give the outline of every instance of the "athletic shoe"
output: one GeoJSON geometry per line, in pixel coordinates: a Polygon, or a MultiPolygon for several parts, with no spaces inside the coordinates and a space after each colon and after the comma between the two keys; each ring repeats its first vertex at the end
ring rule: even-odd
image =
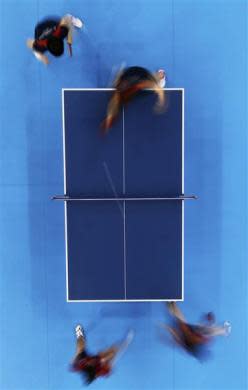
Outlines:
{"type": "Polygon", "coordinates": [[[80,324],[76,326],[75,329],[76,336],[77,338],[81,337],[85,338],[85,334],[84,330],[81,326],[80,324]]]}
{"type": "Polygon", "coordinates": [[[225,321],[223,325],[224,329],[225,329],[226,335],[227,337],[231,332],[231,323],[229,321],[225,321]]]}

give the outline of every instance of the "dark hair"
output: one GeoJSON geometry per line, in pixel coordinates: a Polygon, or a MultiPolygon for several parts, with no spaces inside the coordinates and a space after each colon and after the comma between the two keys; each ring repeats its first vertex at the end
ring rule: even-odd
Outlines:
{"type": "Polygon", "coordinates": [[[64,46],[63,39],[55,37],[50,37],[48,40],[47,49],[48,47],[49,52],[53,55],[57,57],[61,56],[64,52],[64,46]]]}
{"type": "Polygon", "coordinates": [[[209,323],[214,323],[215,321],[215,316],[213,312],[209,312],[206,314],[206,318],[209,323]]]}

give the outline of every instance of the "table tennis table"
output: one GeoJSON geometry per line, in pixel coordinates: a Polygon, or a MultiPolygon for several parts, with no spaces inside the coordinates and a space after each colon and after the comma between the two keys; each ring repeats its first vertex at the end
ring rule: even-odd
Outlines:
{"type": "Polygon", "coordinates": [[[114,89],[62,89],[64,164],[64,194],[53,198],[65,202],[66,282],[67,302],[88,301],[150,301],[183,300],[184,294],[184,201],[195,197],[184,195],[184,89],[166,89],[166,109],[161,113],[156,113],[154,109],[156,97],[152,90],[146,90],[121,109],[120,115],[107,135],[101,136],[100,125],[106,114],[106,108],[114,89]]]}

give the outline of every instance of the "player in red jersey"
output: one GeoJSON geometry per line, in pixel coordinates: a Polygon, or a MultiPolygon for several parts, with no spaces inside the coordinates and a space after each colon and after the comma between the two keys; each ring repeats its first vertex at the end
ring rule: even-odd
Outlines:
{"type": "Polygon", "coordinates": [[[110,375],[112,371],[114,363],[115,363],[117,356],[124,352],[127,347],[133,338],[134,332],[130,330],[122,342],[114,345],[109,348],[94,355],[90,354],[86,351],[86,341],[84,332],[83,328],[79,325],[75,328],[77,340],[76,355],[72,363],[71,367],[73,371],[78,372],[82,374],[87,384],[91,383],[95,380],[100,377],[105,377],[110,375]]]}
{"type": "Polygon", "coordinates": [[[33,52],[37,59],[47,65],[49,62],[48,57],[43,53],[48,52],[54,56],[57,57],[61,56],[64,52],[64,39],[67,38],[67,42],[70,54],[72,56],[72,35],[74,27],[81,28],[83,27],[83,22],[79,19],[72,16],[68,14],[61,19],[55,17],[51,18],[47,18],[42,21],[36,25],[35,30],[34,39],[27,39],[27,45],[33,52]]]}

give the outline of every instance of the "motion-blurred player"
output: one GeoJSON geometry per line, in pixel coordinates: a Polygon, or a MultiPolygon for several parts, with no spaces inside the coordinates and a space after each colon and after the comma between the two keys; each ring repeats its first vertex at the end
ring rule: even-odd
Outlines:
{"type": "Polygon", "coordinates": [[[76,330],[75,328],[77,341],[76,354],[71,367],[73,371],[78,372],[82,374],[87,384],[91,383],[95,380],[100,377],[105,377],[110,375],[112,371],[113,366],[117,359],[120,354],[124,352],[132,340],[134,335],[134,331],[129,331],[127,335],[122,342],[119,343],[112,346],[106,350],[100,352],[95,355],[90,355],[86,350],[86,341],[84,332],[81,326],[77,325],[76,330]]]}
{"type": "Polygon", "coordinates": [[[46,18],[41,22],[37,24],[35,28],[34,39],[27,39],[27,45],[33,52],[35,56],[38,60],[42,62],[46,65],[49,63],[49,58],[43,53],[47,52],[56,57],[61,56],[64,52],[64,39],[67,38],[67,42],[69,50],[70,55],[72,55],[72,36],[74,27],[81,28],[83,27],[83,23],[80,19],[76,18],[71,15],[67,14],[61,19],[55,17],[51,18],[46,18]]]}
{"type": "Polygon", "coordinates": [[[117,117],[119,113],[121,106],[126,104],[140,91],[147,89],[153,89],[154,93],[158,96],[158,100],[155,107],[156,111],[160,111],[163,109],[165,101],[165,96],[163,88],[161,86],[161,70],[154,74],[142,67],[136,66],[132,66],[134,67],[129,67],[121,71],[118,75],[114,83],[114,86],[116,89],[112,96],[108,105],[107,114],[105,119],[102,124],[102,129],[105,134],[111,127],[114,121],[117,117]]]}
{"type": "Polygon", "coordinates": [[[231,326],[229,322],[225,321],[223,325],[216,325],[215,318],[213,313],[207,313],[204,317],[204,321],[200,324],[193,325],[188,323],[182,313],[179,309],[175,302],[171,302],[167,304],[169,311],[173,318],[173,325],[169,326],[164,324],[163,327],[169,331],[175,341],[179,345],[189,353],[200,360],[203,360],[207,355],[208,351],[206,349],[212,339],[217,336],[228,336],[231,331],[231,326]]]}

